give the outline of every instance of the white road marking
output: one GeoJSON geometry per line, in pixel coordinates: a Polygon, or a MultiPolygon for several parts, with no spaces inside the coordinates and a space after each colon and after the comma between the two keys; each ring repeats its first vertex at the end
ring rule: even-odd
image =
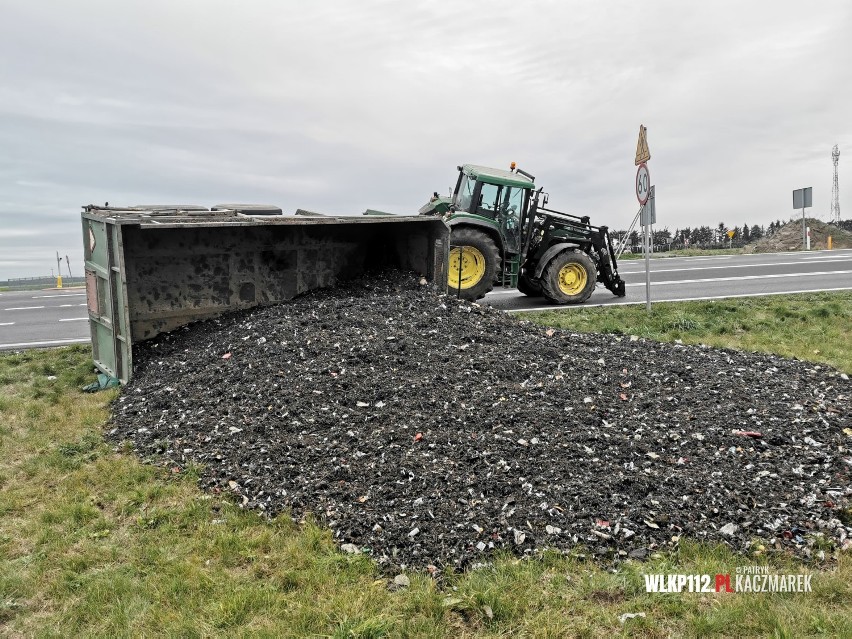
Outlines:
{"type": "MultiPolygon", "coordinates": [[[[831,271],[800,273],[773,274],[761,275],[752,275],[736,277],[727,277],[698,279],[663,281],[652,281],[652,285],[672,285],[715,282],[728,281],[730,282],[742,280],[771,279],[794,277],[815,276],[842,274],[847,274],[852,273],[852,270],[841,270],[837,271],[831,271]]],[[[647,285],[644,281],[639,283],[629,283],[625,286],[632,287],[643,287],[647,285]]]]}
{"type": "Polygon", "coordinates": [[[46,295],[36,296],[32,296],[32,299],[55,298],[62,297],[85,296],[85,293],[68,293],[66,294],[46,295]]]}
{"type": "MultiPolygon", "coordinates": [[[[741,257],[738,255],[728,255],[724,256],[702,257],[695,257],[695,258],[683,256],[665,257],[652,258],[652,259],[669,261],[680,260],[687,260],[691,262],[731,259],[735,257],[741,257]]],[[[644,266],[644,257],[640,258],[628,259],[623,258],[618,260],[621,266],[626,266],[640,263],[644,266]]]]}
{"type": "Polygon", "coordinates": [[[23,310],[29,310],[42,309],[46,307],[44,306],[33,306],[29,307],[15,307],[6,309],[4,309],[8,311],[23,310]]]}
{"type": "Polygon", "coordinates": [[[7,322],[3,323],[0,323],[0,326],[10,326],[15,324],[15,322],[7,322]]]}
{"type": "Polygon", "coordinates": [[[79,343],[90,342],[90,338],[73,338],[71,339],[63,339],[44,341],[27,342],[17,343],[6,343],[4,344],[0,343],[0,349],[21,348],[25,348],[41,346],[53,346],[74,343],[79,343]]]}
{"type": "Polygon", "coordinates": [[[77,318],[59,319],[58,321],[62,322],[73,321],[86,321],[90,318],[86,317],[83,317],[85,318],[77,318]]]}
{"type": "MultiPolygon", "coordinates": [[[[714,296],[703,296],[699,297],[652,300],[653,304],[675,302],[704,301],[733,298],[756,297],[786,295],[806,293],[842,291],[852,290],[852,287],[840,287],[838,288],[810,289],[764,293],[756,293],[734,294],[714,296]]],[[[581,309],[585,308],[645,304],[645,299],[636,301],[603,303],[571,305],[551,305],[539,307],[518,309],[505,309],[508,313],[581,309]]]]}

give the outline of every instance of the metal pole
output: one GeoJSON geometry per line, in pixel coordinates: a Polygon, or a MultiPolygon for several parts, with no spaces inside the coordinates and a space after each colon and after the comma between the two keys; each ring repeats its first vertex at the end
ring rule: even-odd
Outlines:
{"type": "Polygon", "coordinates": [[[803,250],[807,249],[806,248],[806,225],[805,218],[804,195],[804,190],[803,193],[802,200],[803,204],[802,213],[803,236],[803,250]]]}
{"type": "MultiPolygon", "coordinates": [[[[646,308],[647,312],[651,313],[651,299],[650,276],[650,224],[646,223],[644,226],[645,246],[645,257],[646,279],[646,308]]],[[[643,206],[647,207],[647,204],[643,206]]]]}

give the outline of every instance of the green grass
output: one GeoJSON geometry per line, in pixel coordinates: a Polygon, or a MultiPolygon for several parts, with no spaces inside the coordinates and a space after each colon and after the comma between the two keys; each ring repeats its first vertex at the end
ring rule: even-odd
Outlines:
{"type": "Polygon", "coordinates": [[[784,296],[757,297],[688,302],[654,303],[650,314],[640,305],[583,308],[579,307],[523,314],[525,318],[541,324],[582,332],[598,332],[631,335],[662,341],[680,340],[689,344],[702,344],[744,350],[776,353],[786,356],[828,364],[847,373],[852,373],[852,291],[847,292],[813,293],[784,296]]]}
{"type": "MultiPolygon", "coordinates": [[[[739,248],[721,249],[700,249],[696,248],[678,249],[669,251],[652,253],[650,258],[685,257],[723,255],[737,255],[746,253],[740,246],[739,248]]],[[[633,260],[644,259],[644,255],[640,253],[625,252],[619,257],[619,261],[624,260],[633,260]]]]}
{"type": "Polygon", "coordinates": [[[316,522],[295,523],[285,516],[270,521],[242,510],[221,496],[202,493],[196,486],[197,469],[164,468],[141,464],[130,451],[116,452],[101,439],[114,390],[87,396],[77,390],[91,379],[90,352],[81,346],[0,356],[0,636],[203,637],[211,636],[434,637],[603,637],[852,636],[852,558],[845,554],[831,569],[819,569],[781,558],[735,556],[723,547],[683,543],[645,564],[629,562],[613,573],[579,557],[550,554],[533,560],[500,557],[492,566],[462,574],[446,571],[438,584],[424,573],[411,574],[411,587],[394,592],[369,558],[340,553],[328,529],[316,522]],[[738,565],[765,561],[779,572],[814,572],[814,593],[777,595],[646,594],[643,585],[643,572],[733,573],[738,565]],[[643,612],[648,616],[618,623],[620,613],[643,612]]]}

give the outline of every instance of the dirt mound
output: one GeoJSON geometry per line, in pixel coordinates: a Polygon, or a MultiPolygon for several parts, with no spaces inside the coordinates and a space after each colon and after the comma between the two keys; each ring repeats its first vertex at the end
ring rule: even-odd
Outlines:
{"type": "Polygon", "coordinates": [[[392,276],[310,294],[293,302],[224,317],[167,334],[136,348],[134,377],[113,406],[113,440],[132,440],[138,453],[181,467],[190,462],[203,464],[202,487],[232,493],[244,506],[273,514],[288,510],[296,519],[312,512],[325,521],[345,550],[369,552],[386,566],[465,565],[485,560],[497,548],[525,554],[547,547],[567,550],[581,544],[602,558],[644,557],[656,548],[673,547],[681,536],[722,541],[744,550],[758,537],[774,548],[809,553],[814,534],[825,535],[822,546],[852,545],[851,530],[840,521],[850,504],[852,464],[852,381],[834,370],[781,357],[650,342],[627,336],[577,335],[533,325],[495,310],[436,294],[408,276],[392,276]]]}
{"type": "MultiPolygon", "coordinates": [[[[789,221],[771,236],[765,237],[746,247],[747,251],[756,253],[794,251],[802,250],[802,221],[789,221]]],[[[832,245],[834,249],[847,248],[852,248],[852,232],[847,231],[830,224],[808,217],[805,224],[811,228],[811,250],[822,250],[828,248],[828,237],[832,236],[832,245]]]]}

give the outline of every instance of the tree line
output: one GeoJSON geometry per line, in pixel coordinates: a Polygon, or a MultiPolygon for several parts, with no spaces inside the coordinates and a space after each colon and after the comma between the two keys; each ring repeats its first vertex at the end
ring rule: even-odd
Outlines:
{"type": "MultiPolygon", "coordinates": [[[[668,227],[653,230],[653,244],[658,245],[676,245],[680,247],[701,247],[725,245],[740,246],[773,235],[785,224],[778,220],[766,226],[745,224],[741,227],[736,226],[730,227],[725,222],[720,222],[715,228],[704,226],[678,228],[672,233],[668,227]]],[[[636,246],[642,244],[642,237],[640,231],[634,229],[628,236],[627,230],[611,231],[613,238],[620,242],[627,236],[629,246],[636,246]]]]}

